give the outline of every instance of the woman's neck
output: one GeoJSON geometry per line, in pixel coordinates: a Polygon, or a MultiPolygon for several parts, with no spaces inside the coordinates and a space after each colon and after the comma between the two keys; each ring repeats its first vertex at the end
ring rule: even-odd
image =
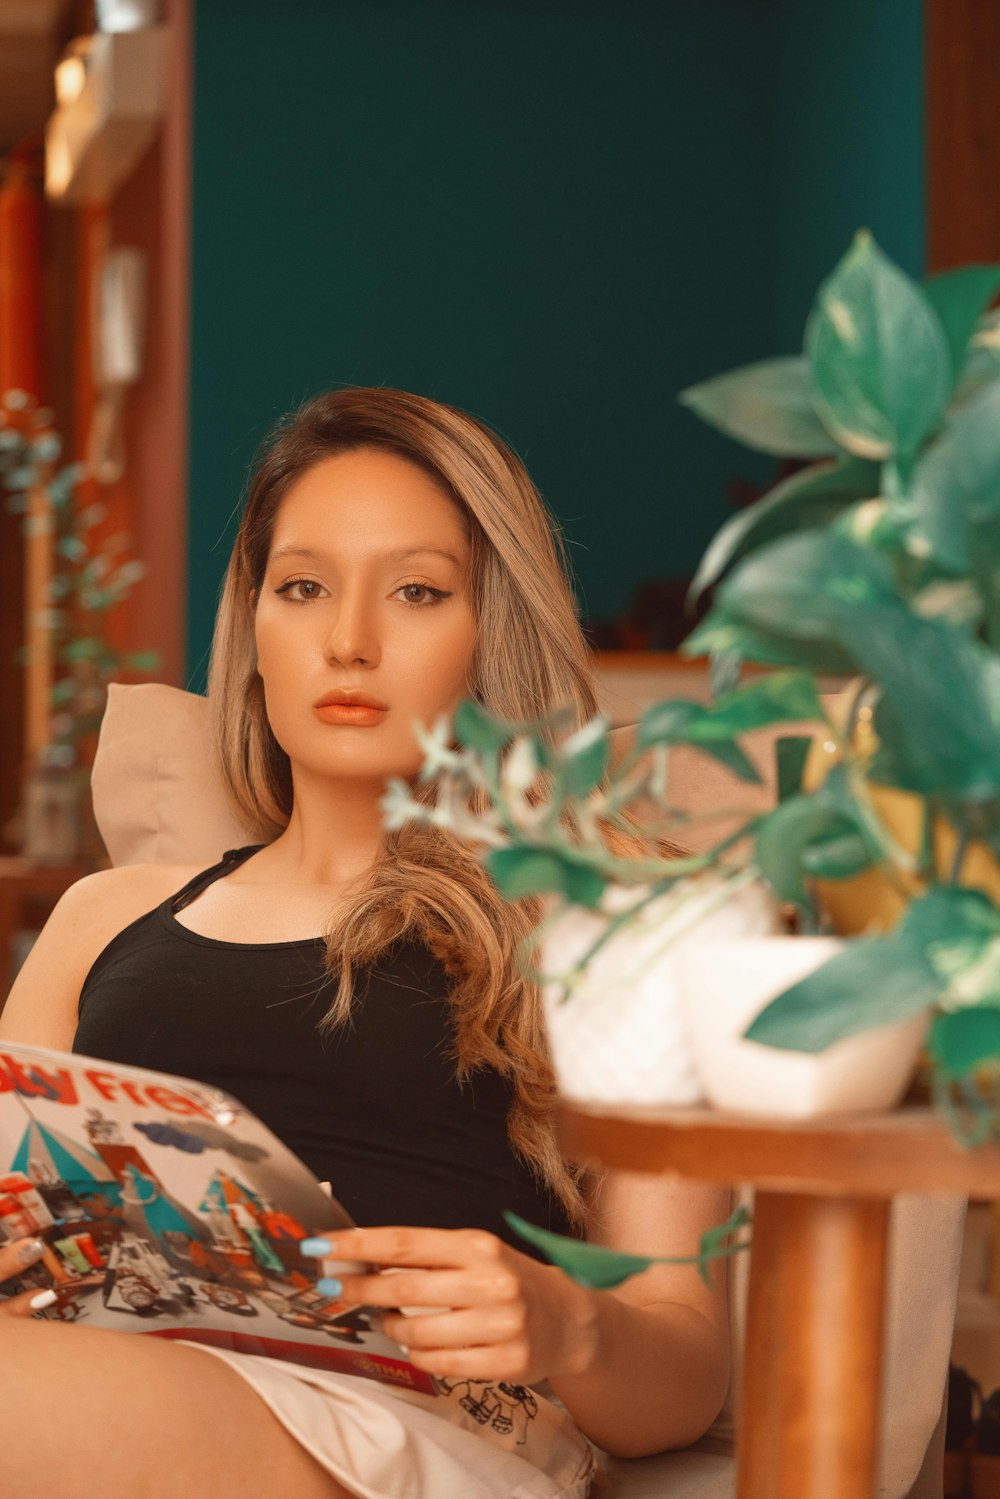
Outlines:
{"type": "Polygon", "coordinates": [[[333,781],[296,775],[294,779],[293,808],[288,827],[254,859],[256,878],[264,882],[340,887],[366,875],[376,863],[382,839],[382,819],[380,800],[385,790],[383,781],[333,781]]]}

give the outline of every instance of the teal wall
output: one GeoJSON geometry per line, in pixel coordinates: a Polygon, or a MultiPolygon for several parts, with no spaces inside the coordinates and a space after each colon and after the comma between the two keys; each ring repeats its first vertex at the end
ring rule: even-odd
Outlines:
{"type": "Polygon", "coordinates": [[[775,351],[798,350],[815,289],[848,247],[857,227],[868,226],[883,249],[912,275],[922,276],[925,262],[925,205],[922,0],[781,0],[776,12],[775,53],[774,138],[775,214],[772,253],[776,274],[775,351]]]}
{"type": "Polygon", "coordinates": [[[346,383],[398,385],[469,409],[498,429],[521,455],[569,537],[582,608],[593,615],[623,614],[639,579],[689,573],[727,508],[726,484],[770,470],[677,407],[676,392],[696,379],[797,343],[810,291],[864,221],[912,269],[922,261],[920,7],[897,0],[845,0],[837,7],[795,0],[392,0],[200,0],[196,6],[189,657],[191,686],[200,687],[218,587],[252,450],[278,415],[316,391],[346,383]],[[900,86],[886,95],[886,64],[900,86]]]}

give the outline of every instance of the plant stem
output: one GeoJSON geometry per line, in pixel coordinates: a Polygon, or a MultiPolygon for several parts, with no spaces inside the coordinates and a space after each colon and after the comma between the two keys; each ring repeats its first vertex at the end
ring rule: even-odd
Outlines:
{"type": "Polygon", "coordinates": [[[970,830],[966,825],[960,829],[958,840],[949,875],[949,884],[958,885],[960,881],[961,870],[965,860],[971,838],[970,830]]]}
{"type": "Polygon", "coordinates": [[[929,883],[933,882],[936,874],[934,858],[934,810],[931,798],[926,796],[923,801],[921,836],[917,873],[918,877],[929,883]]]}

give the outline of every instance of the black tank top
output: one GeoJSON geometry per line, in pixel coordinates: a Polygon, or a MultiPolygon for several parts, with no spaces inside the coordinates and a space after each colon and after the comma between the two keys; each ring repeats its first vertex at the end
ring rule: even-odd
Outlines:
{"type": "Polygon", "coordinates": [[[316,1027],[330,1005],[336,980],[325,967],[324,938],[254,945],[206,938],[184,927],[174,915],[214,880],[227,874],[261,846],[229,850],[220,862],[117,935],[95,959],[81,991],[73,1052],[190,1077],[228,1091],[262,1120],[334,1193],[358,1224],[485,1228],[530,1253],[502,1221],[503,1208],[557,1232],[572,1232],[561,1206],[511,1148],[506,1134],[511,1084],[493,1069],[482,1068],[459,1086],[452,1057],[453,1025],[445,969],[420,943],[401,943],[359,983],[352,1021],[325,1036],[316,1027]]]}

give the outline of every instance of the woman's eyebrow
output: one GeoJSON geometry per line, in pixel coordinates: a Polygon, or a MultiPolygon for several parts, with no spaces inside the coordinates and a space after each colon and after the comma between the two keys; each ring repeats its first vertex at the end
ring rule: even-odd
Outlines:
{"type": "Polygon", "coordinates": [[[390,561],[402,561],[417,555],[431,555],[440,557],[452,563],[457,567],[461,566],[460,560],[452,553],[446,550],[434,547],[419,546],[410,548],[400,549],[385,554],[390,561]]]}
{"type": "MultiPolygon", "coordinates": [[[[441,557],[459,568],[462,566],[460,559],[447,550],[428,546],[418,546],[388,551],[382,555],[389,561],[403,561],[418,555],[428,555],[441,557]]],[[[328,561],[326,554],[307,547],[301,547],[289,544],[276,549],[271,555],[270,562],[274,563],[292,556],[316,562],[328,561]]]]}

